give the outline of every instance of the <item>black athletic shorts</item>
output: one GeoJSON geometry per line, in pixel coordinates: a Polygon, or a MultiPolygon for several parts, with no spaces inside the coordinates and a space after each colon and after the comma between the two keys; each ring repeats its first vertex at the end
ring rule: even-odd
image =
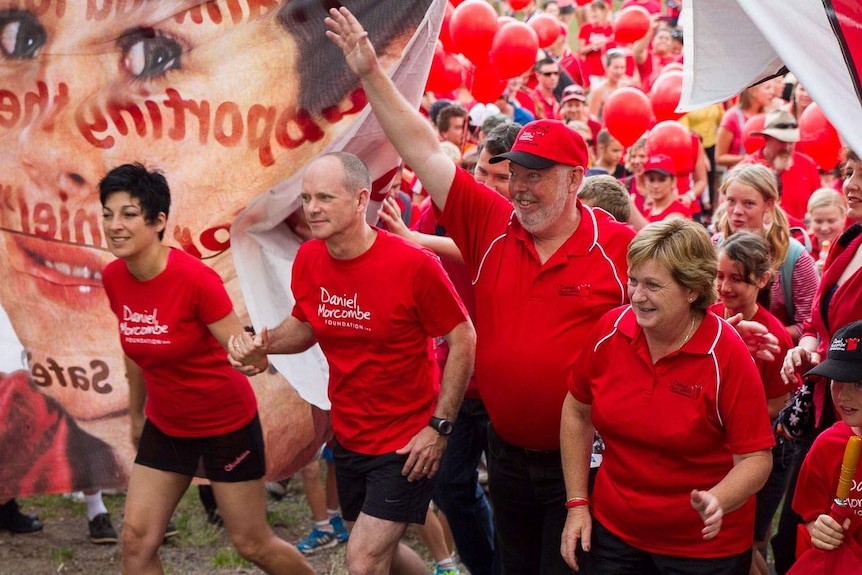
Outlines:
{"type": "Polygon", "coordinates": [[[203,477],[215,482],[239,482],[259,479],[264,476],[266,468],[263,437],[259,418],[257,414],[248,424],[238,430],[221,435],[204,437],[174,437],[164,433],[148,420],[145,423],[140,441],[135,463],[149,467],[188,476],[203,477]]]}
{"type": "Polygon", "coordinates": [[[337,489],[343,517],[348,521],[355,521],[361,512],[377,518],[400,523],[424,524],[426,515],[437,477],[430,479],[426,477],[409,483],[401,472],[407,459],[406,455],[399,455],[394,452],[376,456],[362,454],[348,450],[333,440],[333,451],[336,474],[337,489]]]}

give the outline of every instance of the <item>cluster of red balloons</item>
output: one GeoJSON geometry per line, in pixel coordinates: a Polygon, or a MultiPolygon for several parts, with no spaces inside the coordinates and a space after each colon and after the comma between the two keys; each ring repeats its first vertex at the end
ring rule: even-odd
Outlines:
{"type": "MultiPolygon", "coordinates": [[[[498,17],[493,7],[483,0],[470,0],[455,2],[450,0],[445,12],[440,35],[440,42],[435,52],[426,89],[437,92],[450,92],[463,83],[468,87],[476,100],[485,103],[493,102],[502,93],[506,80],[529,71],[536,61],[538,50],[547,47],[556,42],[561,33],[559,21],[549,15],[538,15],[527,24],[508,17],[498,17]],[[458,59],[454,54],[461,54],[466,61],[458,59]]],[[[509,5],[514,10],[520,10],[528,5],[529,1],[510,0],[509,5]]]]}

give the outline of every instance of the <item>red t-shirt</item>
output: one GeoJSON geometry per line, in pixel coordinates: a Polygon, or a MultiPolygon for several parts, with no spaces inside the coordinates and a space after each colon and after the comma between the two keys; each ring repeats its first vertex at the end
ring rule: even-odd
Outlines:
{"type": "Polygon", "coordinates": [[[435,254],[378,228],[376,240],[368,250],[356,258],[341,261],[330,256],[324,241],[313,239],[302,244],[294,261],[291,286],[297,302],[292,313],[299,320],[310,324],[329,364],[329,389],[333,430],[338,442],[349,450],[369,455],[382,455],[405,446],[414,435],[427,425],[435,407],[439,391],[438,375],[433,338],[447,334],[467,319],[467,313],[435,254]]]}
{"type": "Polygon", "coordinates": [[[642,213],[649,222],[655,222],[663,220],[673,214],[679,214],[687,219],[691,219],[691,213],[690,209],[677,199],[661,212],[657,214],[653,214],[651,208],[647,208],[642,213]]]}
{"type": "Polygon", "coordinates": [[[763,388],[747,348],[733,328],[710,312],[684,347],[653,364],[644,334],[630,305],[606,313],[583,344],[569,381],[570,392],[578,401],[591,405],[592,422],[607,446],[591,498],[594,516],[606,527],[632,547],[653,553],[700,558],[721,557],[740,553],[752,546],[755,500],[753,496],[738,510],[724,515],[719,536],[707,542],[702,537],[703,520],[690,504],[691,489],[708,490],[721,481],[733,467],[733,456],[768,449],[774,445],[763,388]]]}
{"type": "MultiPolygon", "coordinates": [[[[789,385],[784,383],[780,375],[783,363],[777,359],[773,361],[769,361],[754,357],[754,360],[764,386],[766,398],[770,399],[782,396],[795,390],[795,385],[789,385]]],[[[776,358],[781,358],[785,357],[787,350],[795,346],[786,327],[772,314],[758,304],[752,320],[765,326],[770,333],[776,336],[778,340],[779,351],[774,354],[776,358]]],[[[726,307],[720,302],[713,305],[710,310],[720,317],[726,317],[726,307]]]]}
{"type": "Polygon", "coordinates": [[[112,310],[119,320],[121,345],[126,355],[143,370],[147,395],[145,411],[148,419],[166,434],[178,437],[198,437],[218,435],[237,430],[251,421],[257,410],[255,397],[247,378],[230,366],[226,351],[207,327],[228,315],[234,308],[218,274],[199,260],[179,250],[171,249],[165,270],[153,279],[140,281],[130,274],[124,260],[115,260],[104,268],[103,282],[112,310]]]}
{"type": "MultiPolygon", "coordinates": [[[[475,295],[469,270],[463,263],[454,262],[441,259],[441,264],[448,275],[471,318],[475,321],[475,295]]],[[[433,204],[429,201],[420,208],[420,215],[414,229],[420,233],[447,237],[443,228],[437,224],[437,220],[433,204]]],[[[448,358],[449,349],[446,341],[441,341],[436,350],[438,365],[442,368],[448,358]]],[[[476,385],[474,372],[470,378],[464,397],[479,398],[479,393],[476,385]]]]}
{"type": "Polygon", "coordinates": [[[595,211],[577,202],[582,218],[577,230],[545,263],[541,264],[531,236],[519,223],[510,202],[472,178],[466,171],[458,169],[439,221],[459,247],[472,273],[476,295],[477,339],[476,373],[479,390],[497,434],[507,442],[522,447],[540,450],[558,450],[561,408],[566,394],[566,378],[574,362],[575,351],[580,348],[596,320],[606,311],[626,302],[626,250],[634,234],[628,226],[619,223],[603,212],[595,211]]]}
{"type": "Polygon", "coordinates": [[[583,61],[578,55],[574,53],[566,46],[562,55],[558,61],[559,65],[571,76],[573,82],[581,86],[589,86],[588,78],[585,79],[582,70],[583,61]]]}
{"type": "MultiPolygon", "coordinates": [[[[848,439],[856,434],[844,421],[838,421],[818,436],[801,467],[792,504],[793,510],[800,515],[806,523],[815,520],[819,515],[828,513],[835,497],[845,449],[848,439]]],[[[848,503],[852,511],[851,520],[851,531],[855,540],[862,545],[862,476],[862,464],[855,472],[848,503]]]]}
{"type": "MultiPolygon", "coordinates": [[[[604,76],[605,72],[603,58],[607,48],[606,46],[601,49],[587,52],[583,57],[582,71],[584,76],[585,81],[589,86],[589,80],[591,76],[604,76]]],[[[586,43],[600,42],[604,39],[613,40],[613,28],[612,24],[608,23],[601,25],[590,23],[586,23],[579,29],[579,39],[586,43]]]]}
{"type": "MultiPolygon", "coordinates": [[[[788,215],[801,220],[805,218],[807,211],[807,203],[812,193],[820,187],[820,173],[814,161],[806,155],[798,152],[793,152],[792,157],[793,164],[790,169],[781,172],[781,196],[779,204],[788,215]]],[[[759,163],[769,167],[769,163],[765,160],[761,149],[745,157],[740,163],[759,163]]]]}

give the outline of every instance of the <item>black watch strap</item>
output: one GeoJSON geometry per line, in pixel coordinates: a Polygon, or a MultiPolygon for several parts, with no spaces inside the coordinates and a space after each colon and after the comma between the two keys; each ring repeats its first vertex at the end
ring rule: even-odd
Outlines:
{"type": "Polygon", "coordinates": [[[433,416],[432,416],[429,423],[429,426],[436,430],[440,435],[447,436],[451,434],[454,429],[454,423],[450,420],[433,416]]]}

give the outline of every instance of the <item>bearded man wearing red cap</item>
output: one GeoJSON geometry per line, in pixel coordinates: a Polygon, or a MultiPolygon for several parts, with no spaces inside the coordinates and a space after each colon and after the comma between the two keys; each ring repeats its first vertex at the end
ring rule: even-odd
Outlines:
{"type": "Polygon", "coordinates": [[[592,210],[577,199],[589,153],[582,136],[557,120],[538,120],[523,126],[511,151],[491,158],[491,163],[509,160],[511,204],[460,169],[441,151],[434,132],[384,73],[364,29],[346,8],[330,11],[327,36],[343,50],[349,67],[357,75],[385,133],[403,158],[416,172],[440,213],[438,220],[459,247],[472,276],[475,289],[477,342],[476,380],[491,421],[489,429],[489,487],[504,571],[508,575],[559,574],[572,573],[560,554],[560,537],[567,515],[567,500],[589,497],[587,493],[566,493],[560,448],[560,416],[575,355],[601,314],[626,302],[626,251],[634,232],[601,212],[592,210]]]}

